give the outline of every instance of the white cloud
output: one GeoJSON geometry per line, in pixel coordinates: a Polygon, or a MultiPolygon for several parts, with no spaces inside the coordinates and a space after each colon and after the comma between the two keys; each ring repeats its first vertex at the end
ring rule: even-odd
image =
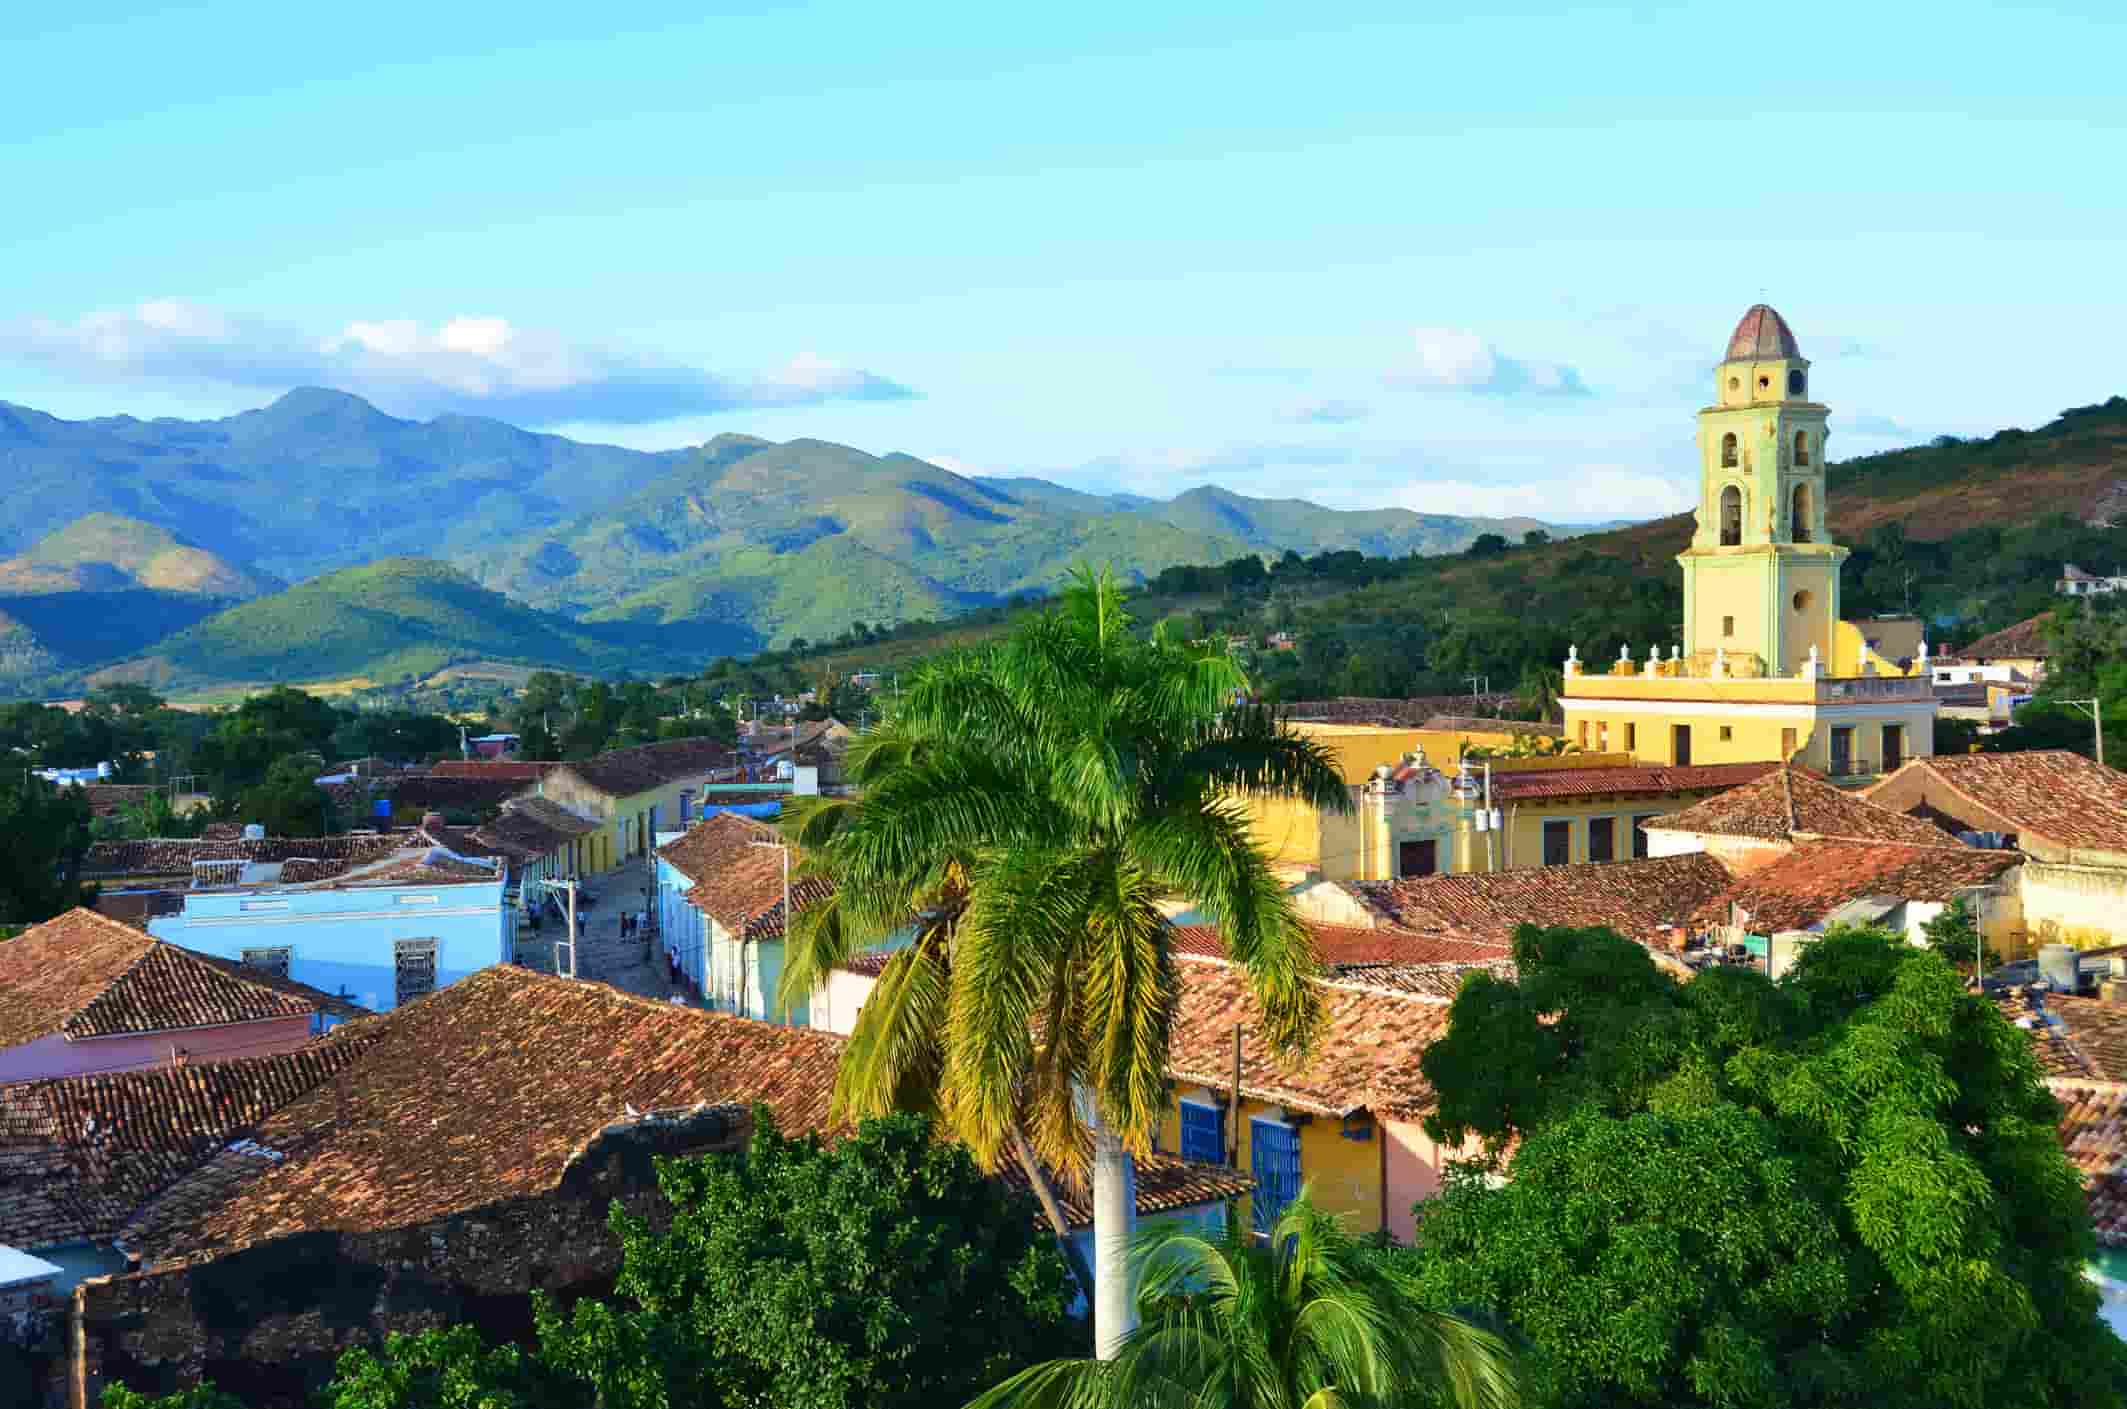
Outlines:
{"type": "Polygon", "coordinates": [[[1415,361],[1384,374],[1383,382],[1392,388],[1447,390],[1479,395],[1536,397],[1583,397],[1591,394],[1577,371],[1566,364],[1520,360],[1506,355],[1473,331],[1442,327],[1421,327],[1412,332],[1415,361]]]}
{"type": "Polygon", "coordinates": [[[1373,504],[1390,503],[1422,513],[1501,517],[1521,515],[1557,522],[1593,522],[1649,519],[1681,512],[1691,507],[1691,486],[1674,478],[1623,465],[1578,465],[1568,477],[1514,483],[1456,477],[1407,481],[1385,495],[1367,495],[1373,504]]]}
{"type": "Polygon", "coordinates": [[[1285,408],[1279,415],[1279,419],[1296,424],[1321,424],[1332,425],[1347,424],[1364,419],[1370,414],[1370,407],[1356,400],[1322,399],[1299,402],[1285,408]]]}
{"type": "Polygon", "coordinates": [[[727,410],[914,398],[918,393],[892,380],[807,353],[772,371],[737,374],[719,373],[640,353],[588,344],[491,316],[459,316],[432,327],[411,319],[356,320],[324,336],[175,300],[157,299],[127,309],[92,313],[69,322],[38,318],[0,327],[0,356],[48,365],[70,374],[118,379],[148,379],[269,391],[314,383],[360,394],[399,414],[423,416],[452,412],[489,415],[526,423],[639,424],[727,410]]]}

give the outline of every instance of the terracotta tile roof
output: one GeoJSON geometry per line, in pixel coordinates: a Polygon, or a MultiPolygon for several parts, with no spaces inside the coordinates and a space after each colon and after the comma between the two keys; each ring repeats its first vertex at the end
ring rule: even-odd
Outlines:
{"type": "Polygon", "coordinates": [[[1457,996],[1465,978],[1472,972],[1484,971],[1499,979],[1511,981],[1519,975],[1511,956],[1476,962],[1394,963],[1346,966],[1338,975],[1338,981],[1346,985],[1381,989],[1449,1001],[1457,996]]]}
{"type": "Polygon", "coordinates": [[[403,825],[407,814],[430,810],[484,813],[529,790],[534,784],[521,779],[505,777],[461,776],[426,773],[408,773],[388,776],[375,782],[372,795],[389,799],[395,819],[403,825]]]}
{"type": "Polygon", "coordinates": [[[2072,1047],[2089,1076],[2106,1081],[2127,1081],[2127,1009],[2090,997],[2049,992],[2044,999],[2044,1008],[2059,1020],[2061,1034],[2072,1047]]]}
{"type": "Polygon", "coordinates": [[[211,1160],[221,1148],[264,1117],[318,1086],[359,1056],[365,1039],[335,1039],[277,1055],[167,1068],[50,1080],[0,1087],[0,1244],[32,1248],[84,1241],[107,1241],[149,1199],[211,1160]]]}
{"type": "Polygon", "coordinates": [[[14,1046],[57,1032],[72,1040],[175,1030],[305,1016],[320,1006],[315,990],[269,984],[233,965],[220,964],[88,909],[77,909],[30,929],[0,947],[0,1046],[14,1046]]]}
{"type": "Polygon", "coordinates": [[[2040,1066],[2047,1076],[2089,1080],[2103,1078],[2105,1073],[2091,1063],[2082,1050],[2070,1037],[2063,1023],[2051,1020],[2050,1005],[2041,991],[2020,986],[1990,996],[2004,1019],[2029,1034],[2040,1066]]]}
{"type": "Polygon", "coordinates": [[[1599,864],[1515,868],[1497,872],[1431,876],[1392,882],[1347,882],[1343,887],[1387,923],[1419,932],[1435,931],[1497,945],[1510,944],[1514,930],[1523,923],[1542,925],[1608,926],[1644,943],[1660,940],[1665,926],[1684,924],[1706,902],[1730,888],[1732,878],[1716,859],[1701,852],[1687,855],[1599,864]]]}
{"type": "Polygon", "coordinates": [[[84,857],[83,877],[122,875],[189,876],[194,862],[216,860],[276,863],[299,857],[359,863],[388,855],[403,846],[403,833],[366,832],[320,838],[269,838],[252,842],[228,837],[92,843],[84,857]]]}
{"type": "MultiPolygon", "coordinates": [[[[1420,933],[1405,929],[1346,926],[1312,922],[1307,925],[1314,939],[1317,959],[1326,969],[1337,970],[1358,966],[1483,963],[1512,957],[1509,948],[1502,943],[1447,933],[1420,933]]],[[[1229,958],[1221,933],[1212,926],[1176,926],[1173,933],[1173,947],[1178,954],[1221,960],[1229,958]]]]}
{"type": "Polygon", "coordinates": [[[2064,1148],[2083,1180],[2098,1241],[2105,1246],[2127,1246],[2127,1085],[2115,1082],[2052,1079],[2048,1086],[2065,1111],[2059,1127],[2064,1148]]]}
{"type": "Polygon", "coordinates": [[[1916,760],[1869,791],[1888,790],[1908,769],[1923,770],[1953,793],[2009,822],[2016,832],[2067,846],[2127,852],[2127,775],[2067,750],[2034,750],[2016,753],[1939,755],[1916,760]]]}
{"type": "Polygon", "coordinates": [[[534,783],[559,764],[551,762],[476,760],[442,760],[431,766],[430,772],[435,776],[511,780],[534,783]]]}
{"type": "Polygon", "coordinates": [[[1429,1110],[1435,1096],[1418,1069],[1418,1057],[1447,1030],[1449,1004],[1399,993],[1318,979],[1327,1019],[1314,1052],[1296,1066],[1279,1065],[1262,1039],[1258,1010],[1243,971],[1224,962],[1184,959],[1180,964],[1181,1000],[1170,1047],[1169,1072],[1176,1080],[1224,1091],[1232,1087],[1233,1029],[1243,1027],[1242,1095],[1298,1110],[1339,1117],[1361,1109],[1408,1114],[1429,1110]]]}
{"type": "Polygon", "coordinates": [[[839,970],[857,975],[876,978],[883,973],[887,965],[900,950],[872,950],[854,956],[837,966],[839,970]]]}
{"type": "Polygon", "coordinates": [[[342,890],[378,887],[431,886],[498,883],[504,878],[500,867],[455,857],[440,849],[431,848],[406,853],[378,863],[347,871],[314,885],[315,889],[342,890]]]}
{"type": "Polygon", "coordinates": [[[1698,765],[1684,767],[1640,766],[1516,770],[1494,770],[1491,786],[1495,801],[1516,801],[1548,798],[1667,793],[1731,788],[1756,779],[1779,765],[1769,762],[1698,765]]]}
{"type": "MultiPolygon", "coordinates": [[[[344,1118],[336,1089],[318,1088],[261,1121],[250,1137],[286,1158],[258,1163],[218,1206],[193,1219],[144,1220],[143,1248],[157,1258],[243,1244],[299,1231],[376,1229],[416,1224],[495,1200],[549,1192],[581,1149],[629,1111],[765,1102],[786,1133],[828,1133],[828,1105],[843,1039],[810,1029],[782,1027],[626,995],[608,987],[497,965],[385,1015],[344,1029],[366,1044],[347,1074],[344,1118]]],[[[202,1174],[205,1182],[227,1181],[227,1167],[202,1174]]]]}
{"type": "Polygon", "coordinates": [[[1739,878],[1730,888],[1701,905],[1695,917],[1706,925],[1725,924],[1737,909],[1748,916],[1748,928],[1754,933],[1810,928],[1839,906],[1866,897],[1880,896],[1912,901],[1945,902],[1966,888],[1986,885],[2025,860],[2020,853],[1947,846],[1920,846],[1826,841],[1801,843],[1780,858],[1739,878]]]}
{"type": "MultiPolygon", "coordinates": [[[[1135,1160],[1137,1213],[1142,1217],[1244,1197],[1253,1187],[1253,1180],[1237,1170],[1157,1152],[1135,1160]]],[[[1073,1228],[1090,1227],[1094,1219],[1087,1189],[1067,1179],[1051,1179],[1067,1222],[1073,1228]]],[[[1018,1190],[1031,1190],[1023,1168],[1010,1160],[998,1169],[998,1177],[1018,1190]]]]}
{"type": "Polygon", "coordinates": [[[1801,356],[1795,337],[1783,318],[1771,306],[1760,303],[1748,309],[1732,333],[1724,361],[1795,359],[1801,356]]]}
{"type": "Polygon", "coordinates": [[[593,789],[614,798],[624,798],[656,789],[670,783],[699,778],[735,765],[737,759],[729,747],[713,740],[696,738],[669,741],[606,752],[587,760],[565,763],[560,767],[593,789]]]}
{"type": "Polygon", "coordinates": [[[1878,806],[1822,780],[1808,770],[1778,765],[1756,780],[1730,789],[1683,810],[1645,823],[1647,829],[1785,841],[1799,836],[1846,838],[1924,846],[1957,847],[1955,839],[1932,824],[1878,806]]]}
{"type": "MultiPolygon", "coordinates": [[[[783,934],[784,856],[776,847],[756,844],[781,841],[781,835],[773,826],[736,814],[719,811],[706,817],[681,837],[658,849],[657,855],[695,883],[684,895],[689,903],[715,919],[729,934],[751,938],[772,938],[783,934]]],[[[799,910],[833,892],[831,883],[821,878],[791,875],[791,903],[799,910]]],[[[789,860],[794,872],[801,858],[794,850],[789,860]]]]}
{"type": "MultiPolygon", "coordinates": [[[[1466,695],[1401,698],[1351,697],[1283,703],[1274,707],[1281,716],[1294,722],[1326,722],[1423,728],[1428,720],[1445,715],[1465,716],[1471,708],[1495,710],[1515,706],[1517,697],[1509,693],[1492,693],[1479,696],[1466,695]]],[[[1486,725],[1503,722],[1485,718],[1486,725]]]]}
{"type": "Polygon", "coordinates": [[[2052,655],[2052,646],[2047,630],[2052,615],[2048,611],[1973,641],[1955,653],[1955,659],[1975,661],[2028,658],[2044,660],[2052,655]]]}
{"type": "Polygon", "coordinates": [[[93,816],[104,817],[113,815],[122,809],[143,803],[149,795],[159,792],[160,788],[154,785],[86,784],[82,789],[93,816]]]}

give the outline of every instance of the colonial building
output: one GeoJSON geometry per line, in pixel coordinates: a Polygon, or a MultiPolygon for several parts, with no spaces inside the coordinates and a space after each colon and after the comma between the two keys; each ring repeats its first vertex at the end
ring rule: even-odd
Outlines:
{"type": "Polygon", "coordinates": [[[1585,730],[1645,762],[1675,765],[1794,760],[1840,780],[1870,778],[1931,752],[1935,707],[1923,641],[1909,666],[1869,646],[1870,631],[1839,617],[1840,566],[1849,551],[1829,540],[1824,485],[1828,406],[1811,399],[1809,364],[1784,320],[1768,306],[1756,305],[1741,320],[1715,373],[1715,401],[1699,412],[1700,496],[1693,539],[1678,560],[1684,575],[1683,643],[1644,643],[1645,660],[1634,657],[1636,643],[1619,643],[1620,657],[1607,667],[1568,653],[1562,702],[1569,738],[1585,730]]]}

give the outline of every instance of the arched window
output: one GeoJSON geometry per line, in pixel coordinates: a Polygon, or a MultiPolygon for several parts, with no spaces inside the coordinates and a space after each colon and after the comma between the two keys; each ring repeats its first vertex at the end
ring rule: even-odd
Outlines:
{"type": "Polygon", "coordinates": [[[1730,485],[1723,489],[1720,500],[1720,546],[1740,546],[1742,529],[1742,495],[1738,486],[1730,485]]]}
{"type": "Polygon", "coordinates": [[[1738,436],[1731,432],[1724,435],[1721,444],[1721,466],[1725,468],[1735,468],[1738,464],[1738,436]]]}
{"type": "Polygon", "coordinates": [[[1810,464],[1807,432],[1797,431],[1794,437],[1794,464],[1798,466],[1806,466],[1810,464]]]}
{"type": "Polygon", "coordinates": [[[1807,485],[1797,485],[1793,491],[1790,538],[1795,543],[1806,543],[1811,541],[1811,522],[1809,489],[1807,485]]]}
{"type": "Polygon", "coordinates": [[[1806,380],[1805,373],[1799,369],[1791,369],[1788,374],[1787,387],[1789,396],[1798,398],[1804,395],[1806,391],[1806,380]]]}

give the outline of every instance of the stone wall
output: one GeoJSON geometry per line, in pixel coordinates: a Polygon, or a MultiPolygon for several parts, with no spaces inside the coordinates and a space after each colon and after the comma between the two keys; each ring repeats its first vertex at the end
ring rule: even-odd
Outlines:
{"type": "Polygon", "coordinates": [[[109,1382],[161,1394],[208,1379],[259,1409],[306,1409],[346,1348],[380,1345],[386,1334],[469,1322],[494,1338],[521,1338],[530,1331],[530,1292],[542,1290],[566,1300],[607,1291],[620,1268],[621,1249],[606,1223],[613,1202],[658,1225],[670,1212],[656,1188],[653,1157],[736,1148],[748,1133],[746,1116],[728,1108],[608,1130],[568,1170],[558,1188],[544,1195],[500,1201],[417,1226],[379,1231],[305,1233],[261,1243],[209,1260],[82,1282],[71,1309],[74,1362],[62,1378],[69,1409],[91,1409],[109,1382]]]}

